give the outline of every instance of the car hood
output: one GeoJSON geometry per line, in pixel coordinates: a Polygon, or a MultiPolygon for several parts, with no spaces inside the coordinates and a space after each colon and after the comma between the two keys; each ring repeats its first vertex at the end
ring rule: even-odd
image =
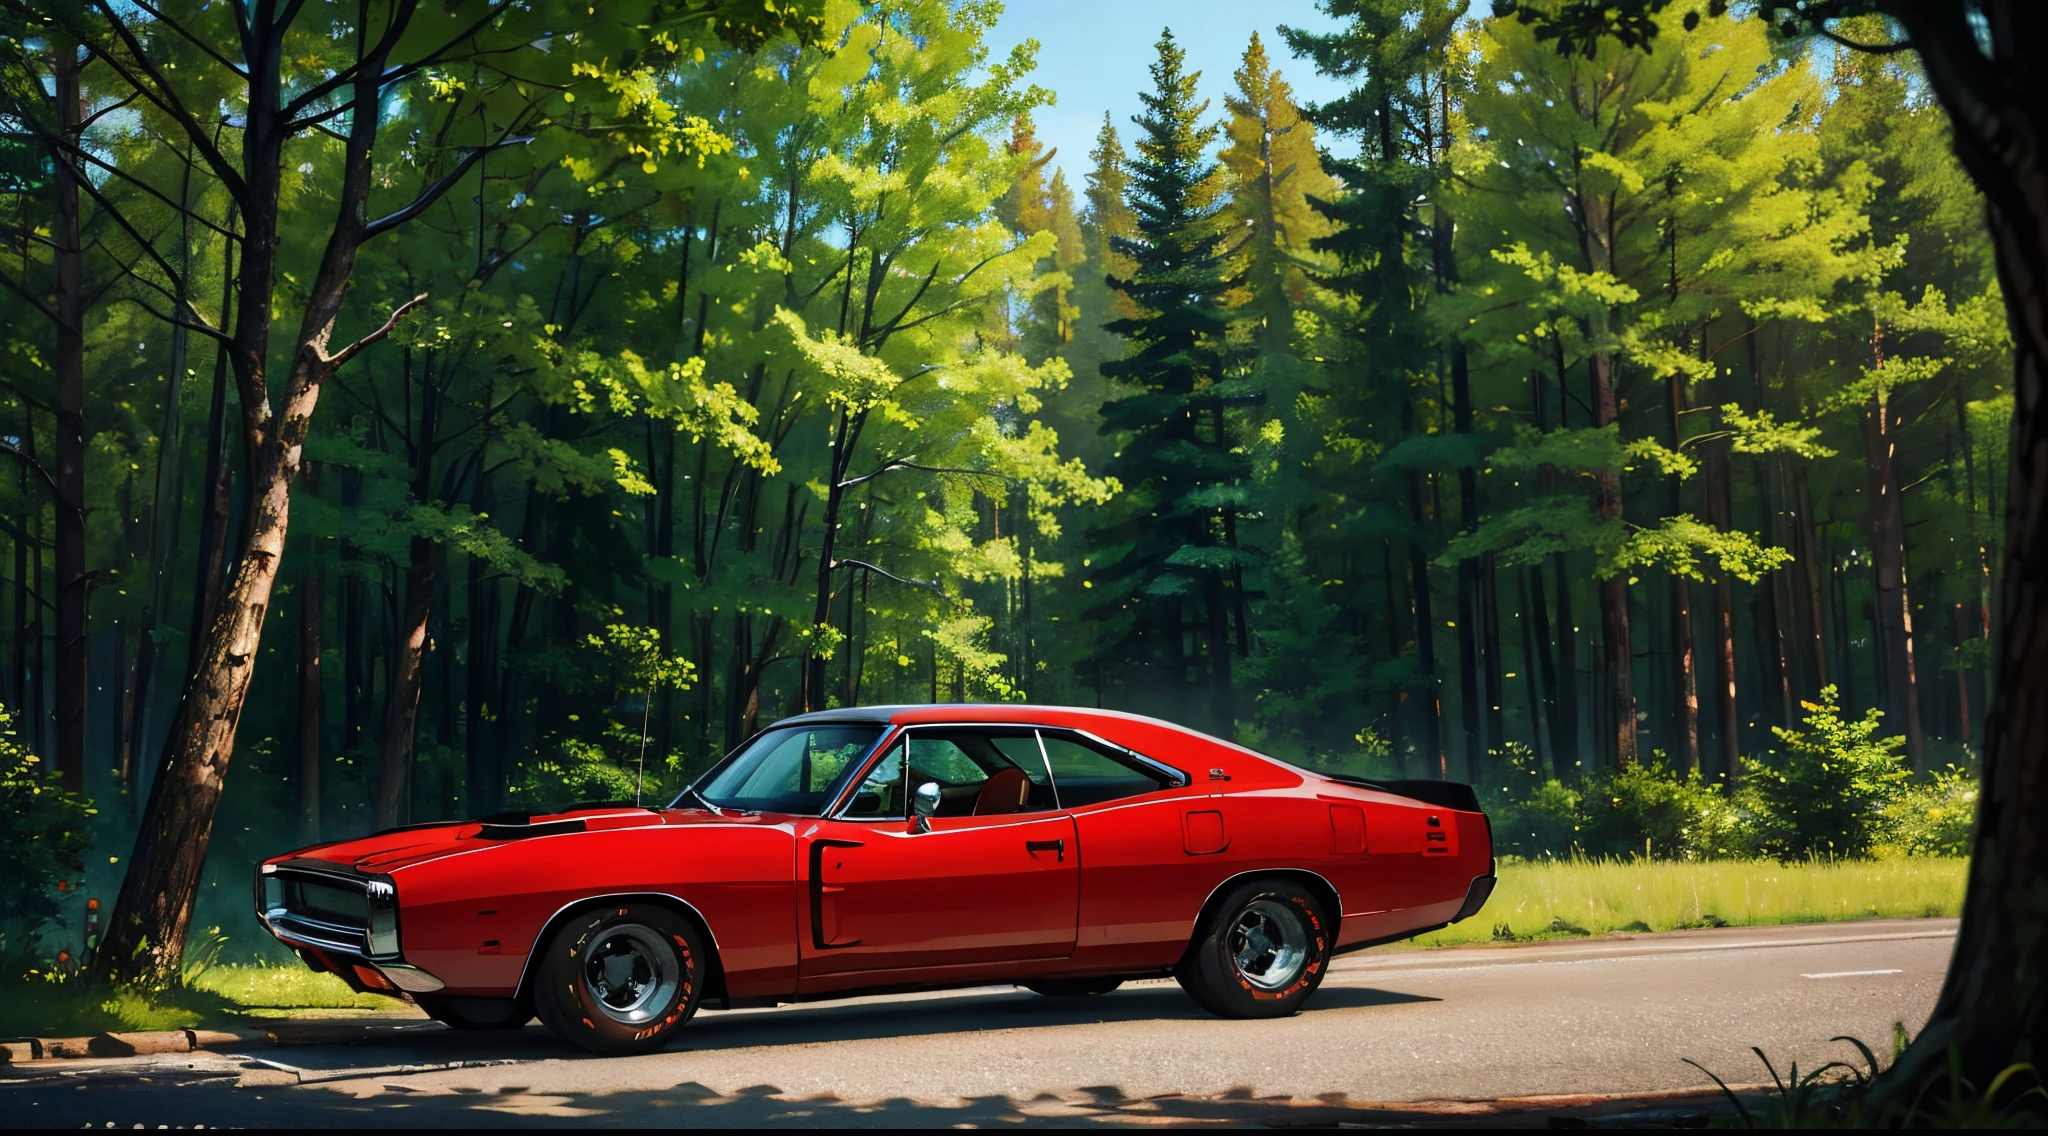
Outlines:
{"type": "Polygon", "coordinates": [[[470,821],[422,823],[386,830],[355,839],[313,846],[275,858],[273,863],[297,860],[319,861],[369,874],[382,874],[442,857],[534,837],[580,832],[639,828],[754,823],[773,824],[785,819],[756,814],[716,813],[698,809],[625,808],[580,809],[550,814],[499,815],[470,821]]]}

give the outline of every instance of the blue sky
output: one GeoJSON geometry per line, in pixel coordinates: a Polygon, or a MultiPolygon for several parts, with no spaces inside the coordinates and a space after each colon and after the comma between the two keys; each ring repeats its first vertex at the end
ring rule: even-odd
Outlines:
{"type": "Polygon", "coordinates": [[[1276,30],[1282,24],[1314,30],[1330,29],[1335,23],[1316,9],[1312,0],[1072,0],[1010,0],[990,38],[991,58],[1003,58],[1016,43],[1035,38],[1041,44],[1034,81],[1057,93],[1057,103],[1034,114],[1039,139],[1059,149],[1057,158],[1078,198],[1104,110],[1108,110],[1127,146],[1136,130],[1128,120],[1141,109],[1136,92],[1150,85],[1148,69],[1161,28],[1170,26],[1187,55],[1189,68],[1202,72],[1199,87],[1213,120],[1225,115],[1223,98],[1234,86],[1232,78],[1251,35],[1256,31],[1301,102],[1331,98],[1342,89],[1317,75],[1307,63],[1290,56],[1276,30]]]}

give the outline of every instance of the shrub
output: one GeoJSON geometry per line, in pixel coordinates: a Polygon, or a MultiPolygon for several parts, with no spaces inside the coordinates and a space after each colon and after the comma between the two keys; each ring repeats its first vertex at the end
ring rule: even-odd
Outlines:
{"type": "Polygon", "coordinates": [[[61,880],[80,872],[80,856],[89,840],[88,824],[94,810],[85,798],[62,787],[13,731],[13,714],[0,705],[0,881],[0,922],[31,939],[58,911],[52,893],[61,880]]]}
{"type": "Polygon", "coordinates": [[[1907,783],[1885,806],[1886,832],[1881,846],[1884,851],[1908,855],[1964,856],[1968,855],[1978,797],[1977,776],[1961,767],[1952,765],[1934,774],[1931,781],[1907,783]]]}
{"type": "Polygon", "coordinates": [[[1759,850],[1785,860],[1815,856],[1853,858],[1866,857],[1887,833],[1888,811],[1910,775],[1899,757],[1904,737],[1877,738],[1882,713],[1872,708],[1856,722],[1843,719],[1835,686],[1823,687],[1820,703],[1801,703],[1808,710],[1803,731],[1773,727],[1782,744],[1772,755],[1761,759],[1744,758],[1744,797],[1755,813],[1759,850]]]}
{"type": "Polygon", "coordinates": [[[1581,849],[1592,856],[1641,854],[1647,858],[1697,860],[1750,854],[1752,842],[1745,819],[1719,788],[1705,781],[1697,768],[1682,776],[1661,761],[1632,763],[1617,770],[1601,772],[1588,779],[1582,807],[1581,849]]]}
{"type": "Polygon", "coordinates": [[[556,756],[520,766],[508,791],[508,801],[517,808],[538,811],[565,807],[579,803],[612,800],[631,800],[635,797],[636,773],[612,763],[601,744],[577,739],[566,739],[562,743],[556,756]]]}
{"type": "Polygon", "coordinates": [[[1494,752],[1514,770],[1517,784],[1505,790],[1489,805],[1497,845],[1503,852],[1526,857],[1619,856],[1695,860],[1749,855],[1755,846],[1746,819],[1734,803],[1695,770],[1682,777],[1660,760],[1632,764],[1619,770],[1594,772],[1575,788],[1545,774],[1529,746],[1512,743],[1494,752]]]}

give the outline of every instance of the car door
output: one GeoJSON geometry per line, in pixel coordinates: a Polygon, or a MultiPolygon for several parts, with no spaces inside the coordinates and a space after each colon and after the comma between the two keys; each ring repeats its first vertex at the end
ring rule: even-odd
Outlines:
{"type": "Polygon", "coordinates": [[[799,865],[808,897],[799,967],[804,980],[857,972],[1067,957],[1076,939],[1080,852],[1073,819],[1055,806],[1042,758],[1028,766],[1023,758],[1039,754],[1031,730],[915,728],[889,745],[871,764],[841,810],[800,829],[799,865]],[[928,779],[942,785],[941,813],[922,823],[911,819],[906,804],[915,787],[928,779]],[[989,784],[1000,774],[1010,786],[1018,779],[1005,768],[1026,774],[1026,784],[991,804],[989,784]]]}

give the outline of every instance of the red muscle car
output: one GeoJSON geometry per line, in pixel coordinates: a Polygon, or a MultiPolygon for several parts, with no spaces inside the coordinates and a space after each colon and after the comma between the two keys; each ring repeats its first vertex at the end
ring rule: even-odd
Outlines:
{"type": "Polygon", "coordinates": [[[612,804],[409,826],[295,852],[259,865],[256,907],[265,927],[310,963],[361,990],[404,993],[434,1017],[458,1029],[518,1027],[536,1015],[562,1038],[602,1053],[659,1048],[697,1009],[803,1001],[886,991],[1013,983],[1058,998],[1106,993],[1126,980],[1173,975],[1200,1006],[1225,1017],[1270,1017],[1295,1013],[1317,989],[1334,954],[1415,935],[1476,914],[1495,884],[1489,823],[1468,786],[1436,781],[1381,782],[1310,772],[1167,722],[1110,711],[1022,705],[932,705],[835,710],[786,719],[750,738],[665,808],[612,804]]]}

